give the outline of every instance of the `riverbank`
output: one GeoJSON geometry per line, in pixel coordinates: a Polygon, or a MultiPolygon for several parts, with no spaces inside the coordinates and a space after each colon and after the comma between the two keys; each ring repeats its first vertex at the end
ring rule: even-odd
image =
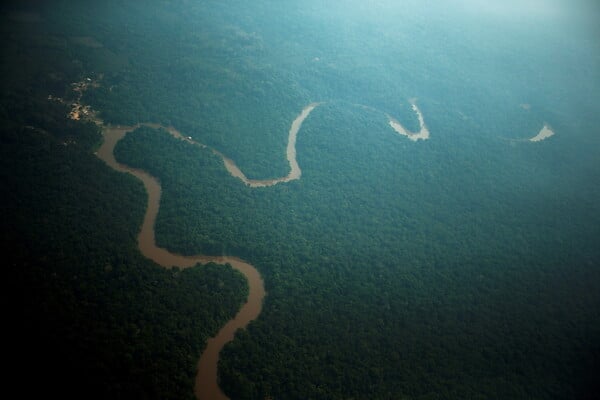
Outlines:
{"type": "Polygon", "coordinates": [[[236,329],[244,329],[250,322],[258,317],[262,309],[263,300],[266,294],[262,277],[255,267],[239,258],[198,255],[199,256],[182,256],[156,246],[154,227],[160,204],[161,187],[158,181],[147,172],[118,163],[114,157],[114,147],[128,132],[133,130],[139,126],[124,126],[114,127],[101,125],[104,139],[103,143],[97,152],[97,156],[117,171],[129,173],[142,181],[148,195],[148,203],[141,230],[138,236],[138,245],[142,254],[165,268],[179,267],[186,268],[210,262],[221,264],[229,264],[245,276],[249,286],[249,297],[233,319],[223,326],[216,336],[207,341],[207,346],[199,361],[194,392],[198,400],[224,400],[228,399],[218,386],[218,364],[220,351],[229,341],[233,340],[236,329]]]}
{"type": "MultiPolygon", "coordinates": [[[[96,155],[117,171],[129,173],[141,180],[148,195],[147,207],[138,240],[140,252],[146,257],[166,268],[178,267],[185,268],[210,262],[221,264],[229,264],[245,276],[249,285],[249,295],[247,301],[233,318],[223,326],[216,336],[207,341],[207,346],[198,363],[196,381],[194,391],[197,399],[228,400],[218,385],[218,365],[220,352],[226,344],[232,340],[237,329],[242,329],[259,316],[262,309],[263,300],[266,294],[262,277],[254,266],[238,258],[226,256],[219,257],[202,255],[192,256],[182,256],[156,246],[155,233],[155,224],[160,205],[161,187],[159,181],[144,170],[132,168],[117,162],[114,156],[114,149],[118,142],[128,133],[142,126],[146,126],[156,129],[162,128],[178,139],[209,149],[223,160],[225,166],[229,173],[251,187],[265,187],[300,179],[301,170],[296,157],[296,139],[303,122],[320,103],[311,103],[303,109],[290,126],[286,151],[286,157],[290,166],[290,172],[284,177],[265,180],[256,180],[248,179],[235,163],[222,153],[184,135],[174,127],[151,123],[145,123],[128,126],[114,126],[106,125],[91,112],[95,122],[101,127],[104,140],[96,155]]],[[[411,140],[428,139],[429,133],[424,122],[423,117],[415,103],[411,101],[412,106],[418,117],[421,129],[418,133],[409,132],[400,124],[388,115],[389,123],[396,132],[406,134],[411,140]]]]}

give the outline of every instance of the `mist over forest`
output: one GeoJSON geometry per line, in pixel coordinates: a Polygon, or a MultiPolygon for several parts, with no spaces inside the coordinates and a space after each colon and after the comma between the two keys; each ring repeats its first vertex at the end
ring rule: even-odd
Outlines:
{"type": "Polygon", "coordinates": [[[215,360],[219,390],[229,399],[594,399],[600,391],[597,380],[600,369],[600,9],[594,0],[431,1],[341,0],[336,2],[255,0],[39,1],[9,1],[0,6],[0,190],[0,240],[5,244],[4,283],[9,386],[25,397],[124,399],[195,399],[205,380],[197,371],[208,344],[237,313],[255,289],[243,271],[218,257],[243,260],[259,272],[266,291],[256,318],[237,332],[215,360]],[[135,175],[119,172],[102,157],[103,142],[120,127],[127,132],[111,151],[119,165],[149,174],[160,184],[160,205],[152,230],[157,246],[170,254],[215,257],[196,266],[162,265],[139,250],[149,191],[135,175]],[[301,172],[292,178],[292,158],[301,172]]]}

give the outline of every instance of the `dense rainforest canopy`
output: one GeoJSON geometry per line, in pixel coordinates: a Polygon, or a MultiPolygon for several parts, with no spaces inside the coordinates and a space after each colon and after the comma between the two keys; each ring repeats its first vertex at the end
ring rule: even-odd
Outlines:
{"type": "Polygon", "coordinates": [[[597,41],[598,8],[590,2],[533,1],[477,8],[469,0],[440,2],[342,1],[324,7],[319,1],[95,1],[50,2],[25,1],[1,6],[0,167],[2,239],[6,249],[5,286],[10,375],[25,396],[163,399],[191,398],[196,363],[208,339],[235,314],[249,291],[243,276],[229,267],[212,264],[185,269],[163,269],[139,254],[136,239],[147,203],[143,187],[134,177],[113,171],[93,154],[101,142],[100,128],[88,119],[73,120],[67,117],[75,100],[90,106],[107,125],[153,122],[173,127],[208,147],[196,146],[146,125],[126,135],[114,151],[119,162],[148,171],[162,183],[162,199],[156,225],[156,244],[179,254],[236,255],[253,264],[262,274],[267,292],[262,313],[223,350],[219,366],[220,388],[233,399],[591,399],[600,389],[595,382],[600,366],[600,52],[597,41]],[[302,178],[267,188],[250,188],[228,173],[214,149],[232,159],[249,178],[264,179],[287,175],[286,149],[290,124],[306,104],[320,102],[303,124],[295,145],[302,178]],[[432,137],[413,142],[390,128],[389,115],[413,132],[420,126],[410,102],[418,104],[432,137]],[[528,141],[547,125],[555,134],[540,142],[528,141]],[[94,82],[81,93],[73,83],[94,82]]]}

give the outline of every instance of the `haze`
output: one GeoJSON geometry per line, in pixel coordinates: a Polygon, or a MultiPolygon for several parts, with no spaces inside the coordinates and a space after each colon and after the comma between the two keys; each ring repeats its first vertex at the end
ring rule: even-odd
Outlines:
{"type": "Polygon", "coordinates": [[[273,1],[82,1],[57,2],[23,1],[0,5],[0,72],[0,219],[5,261],[8,392],[24,393],[28,397],[127,399],[328,399],[592,399],[599,392],[600,294],[600,89],[599,8],[593,1],[490,1],[273,1]]]}

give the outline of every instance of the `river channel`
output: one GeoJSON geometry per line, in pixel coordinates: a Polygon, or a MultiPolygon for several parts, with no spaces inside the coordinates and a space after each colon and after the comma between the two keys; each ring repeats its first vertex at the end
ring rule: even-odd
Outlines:
{"type": "Polygon", "coordinates": [[[220,352],[224,345],[233,339],[237,329],[244,328],[253,320],[257,318],[261,311],[263,300],[266,294],[262,277],[255,267],[239,258],[227,256],[223,257],[217,257],[200,255],[196,256],[184,256],[172,253],[165,249],[156,246],[154,227],[160,204],[161,187],[157,179],[153,177],[143,170],[131,168],[116,161],[113,150],[118,141],[124,137],[127,132],[134,130],[138,126],[122,126],[118,127],[102,126],[104,141],[97,153],[98,157],[106,162],[109,166],[118,171],[130,173],[142,181],[148,194],[147,208],[138,240],[139,247],[142,254],[165,268],[176,266],[182,268],[191,267],[199,263],[204,264],[211,262],[222,264],[229,264],[245,276],[249,285],[249,294],[248,299],[235,316],[223,326],[216,336],[207,341],[207,346],[200,358],[197,368],[197,373],[194,392],[198,400],[228,400],[218,385],[218,377],[217,370],[220,352]]]}
{"type": "MultiPolygon", "coordinates": [[[[175,137],[203,147],[207,147],[183,135],[175,128],[149,123],[127,126],[112,126],[103,124],[99,119],[95,121],[102,127],[103,142],[96,155],[112,168],[118,171],[132,174],[143,182],[148,196],[147,208],[138,239],[139,248],[142,254],[165,268],[176,266],[182,268],[191,267],[199,263],[204,264],[211,262],[222,264],[229,264],[245,276],[249,285],[249,295],[247,301],[233,318],[224,325],[216,336],[207,340],[207,346],[198,363],[194,392],[198,400],[228,400],[218,385],[218,364],[220,352],[227,342],[232,340],[237,329],[244,328],[260,314],[265,293],[263,278],[254,266],[238,258],[230,256],[185,256],[173,253],[156,245],[154,227],[160,205],[161,187],[159,181],[144,170],[132,168],[117,162],[114,156],[114,149],[118,142],[129,132],[133,131],[143,125],[155,128],[163,128],[175,137]]],[[[300,178],[301,171],[296,160],[296,137],[303,121],[319,103],[313,103],[305,107],[290,127],[286,154],[290,167],[290,173],[285,177],[268,180],[249,180],[234,162],[215,149],[210,149],[222,158],[225,166],[229,172],[247,185],[253,187],[270,186],[300,178]]]]}
{"type": "MultiPolygon", "coordinates": [[[[231,256],[182,256],[156,246],[154,227],[160,204],[161,188],[159,181],[144,170],[129,167],[116,161],[113,151],[118,142],[128,133],[142,126],[164,129],[177,138],[205,148],[207,146],[181,134],[176,128],[150,123],[146,123],[128,126],[116,126],[106,125],[96,118],[95,123],[101,126],[104,140],[96,155],[112,168],[118,171],[132,174],[143,182],[148,195],[147,209],[138,238],[138,244],[142,254],[165,268],[179,267],[185,268],[210,262],[221,264],[229,264],[245,276],[249,285],[249,295],[247,301],[233,318],[224,325],[216,336],[207,341],[207,346],[198,363],[194,392],[198,400],[228,400],[218,385],[218,364],[220,351],[228,342],[232,340],[237,329],[244,328],[260,314],[265,293],[263,278],[254,266],[238,258],[231,256]]],[[[296,138],[303,122],[320,103],[312,103],[306,106],[290,126],[286,154],[290,167],[289,174],[280,178],[265,180],[252,180],[247,178],[234,161],[215,149],[210,150],[221,157],[228,172],[250,187],[264,187],[299,179],[302,173],[296,159],[296,138]]],[[[388,116],[391,126],[399,133],[410,137],[415,134],[406,131],[399,123],[388,116]]],[[[412,102],[414,111],[418,114],[422,133],[426,131],[419,139],[429,138],[421,115],[416,105],[412,102]]]]}

